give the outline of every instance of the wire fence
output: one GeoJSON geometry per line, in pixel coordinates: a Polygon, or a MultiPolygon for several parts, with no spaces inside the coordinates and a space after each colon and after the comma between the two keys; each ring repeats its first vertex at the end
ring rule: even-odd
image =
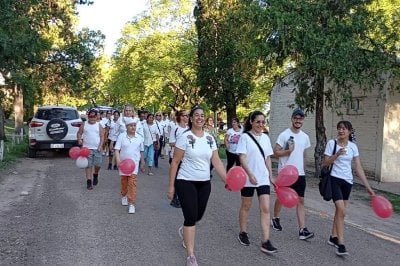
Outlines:
{"type": "Polygon", "coordinates": [[[3,161],[5,157],[6,154],[11,152],[15,149],[16,145],[17,145],[24,141],[26,136],[22,130],[20,134],[6,134],[6,137],[7,141],[1,140],[0,143],[0,161],[3,161]]]}

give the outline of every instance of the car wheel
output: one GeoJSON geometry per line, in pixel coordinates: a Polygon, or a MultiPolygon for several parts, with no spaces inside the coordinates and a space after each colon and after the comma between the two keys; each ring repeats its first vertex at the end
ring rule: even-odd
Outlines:
{"type": "Polygon", "coordinates": [[[28,157],[31,158],[36,158],[36,150],[31,148],[28,148],[28,157]]]}
{"type": "Polygon", "coordinates": [[[54,140],[60,140],[64,138],[67,134],[68,130],[68,126],[66,122],[64,120],[56,118],[49,121],[46,128],[46,132],[49,137],[54,140]]]}

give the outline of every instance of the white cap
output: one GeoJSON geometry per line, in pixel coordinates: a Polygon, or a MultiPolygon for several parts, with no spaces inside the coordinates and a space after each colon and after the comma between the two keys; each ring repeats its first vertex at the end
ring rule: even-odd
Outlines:
{"type": "Polygon", "coordinates": [[[136,125],[136,120],[130,117],[125,117],[124,120],[125,125],[127,125],[135,123],[136,125]]]}

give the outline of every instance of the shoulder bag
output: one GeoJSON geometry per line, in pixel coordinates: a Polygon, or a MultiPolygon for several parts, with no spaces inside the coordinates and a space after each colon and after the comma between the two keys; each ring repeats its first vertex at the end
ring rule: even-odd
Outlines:
{"type": "MultiPolygon", "coordinates": [[[[332,166],[333,168],[333,162],[331,165],[322,167],[320,176],[319,189],[320,194],[323,198],[326,201],[330,201],[332,198],[331,176],[332,166]]],[[[332,154],[333,156],[336,152],[336,147],[337,143],[335,139],[334,141],[334,148],[332,154]]]]}

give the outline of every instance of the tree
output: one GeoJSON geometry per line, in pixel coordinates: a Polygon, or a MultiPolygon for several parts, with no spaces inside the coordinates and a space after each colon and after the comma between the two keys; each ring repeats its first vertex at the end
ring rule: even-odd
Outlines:
{"type": "MultiPolygon", "coordinates": [[[[207,1],[197,0],[197,6],[195,7],[196,27],[198,35],[198,58],[199,62],[198,75],[198,81],[200,88],[200,93],[210,105],[214,111],[219,109],[226,110],[229,121],[236,116],[237,106],[242,103],[248,105],[250,101],[249,95],[254,92],[256,87],[262,87],[266,89],[265,85],[269,83],[261,79],[264,74],[261,58],[264,54],[262,50],[264,40],[260,36],[263,29],[259,27],[260,13],[259,7],[254,2],[249,0],[233,1],[207,1]]],[[[264,99],[268,98],[268,93],[266,93],[264,99]]]]}
{"type": "Polygon", "coordinates": [[[366,91],[375,86],[383,88],[384,76],[391,75],[398,75],[399,67],[395,59],[398,50],[400,37],[398,30],[400,22],[398,18],[399,12],[399,1],[360,1],[356,0],[340,1],[331,0],[327,1],[305,1],[274,0],[266,1],[260,8],[264,10],[265,17],[264,21],[265,35],[269,55],[266,65],[273,66],[286,66],[289,71],[295,71],[297,84],[296,97],[296,103],[310,112],[314,112],[316,116],[315,122],[317,143],[314,158],[317,177],[320,170],[326,139],[323,112],[325,104],[332,108],[345,104],[351,96],[353,84],[361,84],[366,91]],[[324,88],[326,82],[337,85],[333,87],[324,88]]]}
{"type": "Polygon", "coordinates": [[[113,67],[111,73],[109,84],[109,90],[114,100],[114,104],[122,104],[116,100],[132,103],[139,107],[146,107],[151,110],[167,109],[171,106],[175,109],[186,108],[200,100],[198,96],[198,89],[196,85],[196,39],[191,21],[190,10],[190,1],[155,1],[151,2],[151,8],[148,14],[144,13],[136,17],[124,27],[122,37],[118,42],[118,48],[112,62],[113,67]]]}

